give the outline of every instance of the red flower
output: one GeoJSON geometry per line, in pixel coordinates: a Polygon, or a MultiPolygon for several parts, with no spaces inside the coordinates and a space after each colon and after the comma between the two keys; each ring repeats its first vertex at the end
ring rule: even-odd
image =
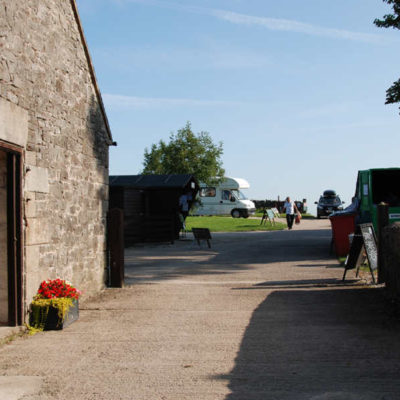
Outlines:
{"type": "Polygon", "coordinates": [[[75,288],[64,280],[58,279],[53,280],[43,281],[40,285],[36,298],[48,298],[46,299],[65,297],[78,299],[81,293],[75,288]]]}

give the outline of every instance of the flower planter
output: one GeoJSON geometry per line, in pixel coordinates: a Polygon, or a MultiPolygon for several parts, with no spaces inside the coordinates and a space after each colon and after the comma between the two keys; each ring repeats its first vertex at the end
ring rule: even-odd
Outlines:
{"type": "Polygon", "coordinates": [[[46,330],[60,330],[65,328],[75,321],[79,318],[79,300],[75,299],[72,299],[72,305],[66,310],[64,314],[58,308],[53,305],[51,299],[44,301],[42,301],[42,305],[32,304],[31,308],[30,319],[30,325],[34,328],[46,330]]]}
{"type": "Polygon", "coordinates": [[[43,281],[40,285],[37,293],[34,297],[31,305],[29,321],[29,333],[32,335],[40,331],[47,330],[60,330],[68,326],[79,317],[79,304],[78,299],[81,294],[81,292],[66,281],[61,279],[55,279],[51,280],[43,281]]]}

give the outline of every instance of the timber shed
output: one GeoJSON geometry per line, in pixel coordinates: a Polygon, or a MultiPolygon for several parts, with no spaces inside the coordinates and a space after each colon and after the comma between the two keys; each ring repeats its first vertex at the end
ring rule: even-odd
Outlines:
{"type": "Polygon", "coordinates": [[[179,199],[181,195],[190,192],[194,200],[199,188],[198,183],[192,174],[178,174],[174,175],[132,175],[110,176],[110,208],[121,208],[124,213],[124,228],[125,248],[137,243],[150,242],[172,242],[179,238],[179,234],[182,224],[179,214],[179,199]]]}

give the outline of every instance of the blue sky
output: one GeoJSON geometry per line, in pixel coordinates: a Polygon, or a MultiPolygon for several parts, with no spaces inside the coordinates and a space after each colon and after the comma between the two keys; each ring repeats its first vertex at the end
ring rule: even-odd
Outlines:
{"type": "Polygon", "coordinates": [[[384,105],[386,89],[400,77],[400,31],[376,28],[372,22],[392,10],[380,0],[76,0],[114,138],[118,145],[110,150],[110,174],[139,174],[142,168],[144,150],[161,139],[168,140],[169,136],[190,121],[195,132],[208,131],[215,142],[222,141],[224,149],[223,162],[227,176],[246,178],[251,183],[247,196],[254,199],[273,199],[289,195],[297,199],[307,198],[310,206],[325,189],[335,189],[348,204],[354,192],[357,171],[372,167],[399,167],[400,117],[397,105],[384,105]]]}

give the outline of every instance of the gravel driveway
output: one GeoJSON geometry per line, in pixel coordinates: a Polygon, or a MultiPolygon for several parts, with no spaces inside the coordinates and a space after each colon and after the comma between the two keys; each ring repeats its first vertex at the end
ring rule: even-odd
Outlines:
{"type": "Polygon", "coordinates": [[[304,221],[292,231],[213,234],[211,250],[205,244],[200,247],[188,237],[171,245],[155,245],[137,246],[126,251],[126,288],[108,290],[81,305],[80,319],[63,331],[52,331],[18,339],[0,348],[0,399],[41,399],[112,400],[123,399],[146,400],[249,400],[396,399],[400,399],[400,347],[398,322],[386,313],[381,289],[353,279],[355,274],[350,271],[346,283],[340,282],[343,271],[329,252],[331,234],[328,220],[304,221]]]}

